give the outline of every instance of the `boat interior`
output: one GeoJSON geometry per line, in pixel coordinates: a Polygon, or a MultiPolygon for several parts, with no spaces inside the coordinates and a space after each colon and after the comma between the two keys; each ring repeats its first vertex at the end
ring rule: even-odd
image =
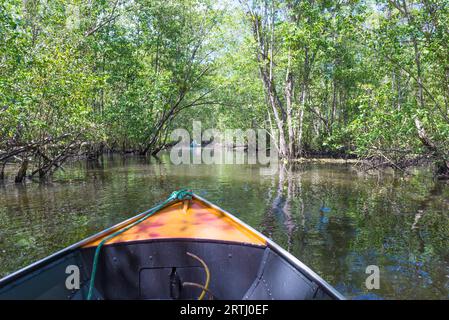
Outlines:
{"type": "Polygon", "coordinates": [[[64,250],[13,275],[0,285],[0,299],[97,299],[205,299],[225,300],[256,299],[264,300],[277,299],[331,299],[333,294],[308,272],[290,260],[263,236],[220,209],[199,199],[195,198],[169,205],[135,225],[136,217],[131,221],[127,221],[85,241],[68,250],[64,250]],[[97,247],[99,253],[94,273],[92,268],[97,247]],[[110,238],[106,235],[116,232],[116,236],[110,238]],[[91,284],[91,274],[95,275],[91,284]],[[79,281],[74,280],[75,275],[79,281]]]}
{"type": "MultiPolygon", "coordinates": [[[[312,299],[330,299],[323,289],[268,247],[213,241],[196,241],[181,239],[178,240],[144,241],[113,244],[104,247],[99,261],[94,290],[93,299],[115,299],[120,300],[135,299],[198,299],[205,290],[204,300],[252,300],[291,299],[295,300],[312,299]],[[206,272],[207,268],[210,278],[206,289],[206,272]],[[187,253],[193,254],[206,264],[206,269],[201,262],[187,253]]],[[[51,263],[46,267],[29,274],[20,281],[0,291],[0,299],[64,299],[85,300],[87,295],[93,257],[96,248],[90,247],[67,255],[51,263]],[[65,283],[68,276],[66,269],[70,264],[80,267],[80,289],[68,290],[65,283]]]]}

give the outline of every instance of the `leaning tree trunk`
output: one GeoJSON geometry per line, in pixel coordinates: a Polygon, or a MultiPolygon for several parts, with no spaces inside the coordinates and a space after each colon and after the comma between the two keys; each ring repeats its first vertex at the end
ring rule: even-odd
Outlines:
{"type": "Polygon", "coordinates": [[[447,155],[440,151],[433,141],[429,138],[421,121],[415,116],[415,125],[417,129],[419,138],[421,142],[432,155],[432,156],[436,158],[436,163],[435,161],[436,169],[436,174],[439,179],[449,179],[449,161],[447,155]]]}
{"type": "MultiPolygon", "coordinates": [[[[439,149],[437,145],[433,142],[427,134],[423,125],[419,118],[415,116],[414,120],[418,135],[418,137],[423,145],[436,160],[436,175],[440,178],[449,178],[449,164],[448,155],[443,151],[439,149]]],[[[416,78],[417,82],[417,99],[421,110],[425,110],[425,104],[423,78],[421,59],[421,52],[418,44],[418,40],[415,34],[412,35],[412,40],[415,64],[417,74],[416,78]]],[[[407,20],[407,22],[410,26],[415,24],[414,18],[411,14],[405,0],[402,1],[402,10],[400,4],[394,1],[390,0],[393,5],[398,8],[407,20]]]]}

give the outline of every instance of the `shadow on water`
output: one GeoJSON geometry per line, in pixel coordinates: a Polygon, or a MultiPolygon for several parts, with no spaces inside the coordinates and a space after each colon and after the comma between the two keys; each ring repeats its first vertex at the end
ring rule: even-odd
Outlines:
{"type": "Polygon", "coordinates": [[[57,174],[52,182],[19,185],[5,184],[0,186],[0,275],[5,275],[53,252],[148,208],[163,199],[173,190],[187,187],[234,214],[271,238],[304,262],[350,299],[399,299],[426,298],[449,299],[449,185],[419,175],[408,177],[385,173],[374,176],[367,176],[346,165],[317,165],[305,164],[293,166],[281,165],[276,175],[262,176],[256,165],[171,165],[165,155],[159,159],[139,157],[119,157],[103,156],[98,161],[76,162],[57,174]],[[368,290],[365,286],[367,265],[377,265],[380,269],[380,290],[368,290]]]}

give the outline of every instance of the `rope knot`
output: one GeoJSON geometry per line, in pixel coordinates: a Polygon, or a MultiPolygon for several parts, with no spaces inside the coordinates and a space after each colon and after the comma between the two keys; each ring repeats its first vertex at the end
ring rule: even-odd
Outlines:
{"type": "Polygon", "coordinates": [[[175,191],[170,195],[169,199],[174,200],[183,200],[192,199],[193,194],[192,191],[193,190],[185,189],[181,189],[176,191],[175,191]]]}

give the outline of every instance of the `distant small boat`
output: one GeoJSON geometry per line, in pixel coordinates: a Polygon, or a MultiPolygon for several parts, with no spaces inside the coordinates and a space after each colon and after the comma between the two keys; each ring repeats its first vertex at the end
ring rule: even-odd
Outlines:
{"type": "Polygon", "coordinates": [[[164,203],[88,238],[10,275],[0,280],[0,299],[71,299],[75,300],[96,299],[221,299],[243,300],[294,299],[345,299],[342,295],[315,273],[293,256],[263,235],[227,212],[190,191],[181,190],[173,193],[164,203]]]}
{"type": "Polygon", "coordinates": [[[190,143],[190,147],[193,148],[197,148],[201,147],[201,144],[199,144],[194,140],[190,143]]]}

